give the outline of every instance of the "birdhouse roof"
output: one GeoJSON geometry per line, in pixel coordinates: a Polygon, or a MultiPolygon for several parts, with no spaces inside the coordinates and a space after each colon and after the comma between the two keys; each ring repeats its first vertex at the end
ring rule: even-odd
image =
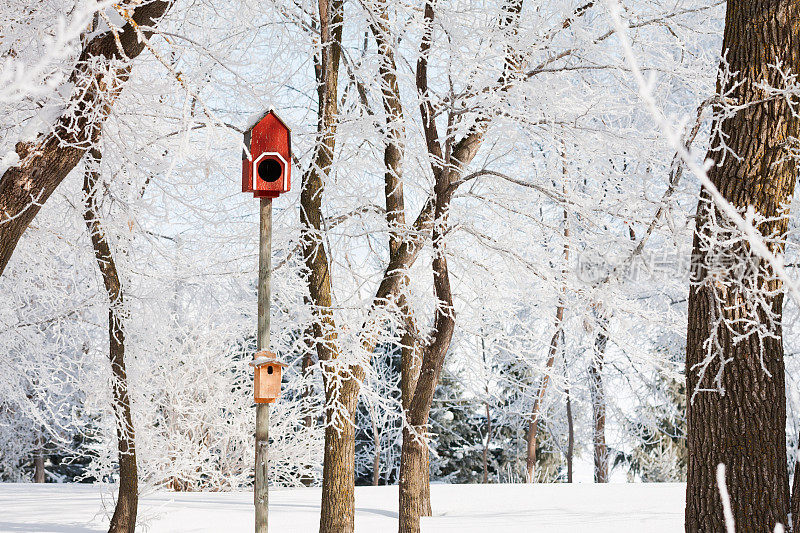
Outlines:
{"type": "Polygon", "coordinates": [[[253,360],[249,364],[250,366],[257,367],[263,366],[269,364],[281,367],[287,367],[288,365],[278,360],[275,354],[273,354],[270,352],[259,352],[253,360]]]}
{"type": "Polygon", "coordinates": [[[259,114],[255,114],[251,116],[246,129],[245,130],[245,134],[252,131],[254,127],[258,124],[271,113],[290,133],[292,131],[287,124],[280,117],[274,110],[271,106],[267,111],[259,114]]]}

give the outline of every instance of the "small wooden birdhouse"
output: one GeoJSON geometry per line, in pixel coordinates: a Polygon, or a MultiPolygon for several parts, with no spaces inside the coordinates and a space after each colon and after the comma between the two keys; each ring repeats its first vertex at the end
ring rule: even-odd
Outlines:
{"type": "Polygon", "coordinates": [[[254,393],[255,403],[273,403],[280,395],[282,368],[288,366],[278,360],[276,354],[268,351],[261,351],[256,353],[254,359],[250,364],[255,369],[254,380],[254,393]]]}
{"type": "Polygon", "coordinates": [[[256,198],[276,198],[281,194],[289,191],[291,186],[291,131],[283,121],[273,110],[269,110],[254,122],[244,133],[244,143],[248,150],[243,150],[242,165],[242,192],[252,192],[256,198]]]}

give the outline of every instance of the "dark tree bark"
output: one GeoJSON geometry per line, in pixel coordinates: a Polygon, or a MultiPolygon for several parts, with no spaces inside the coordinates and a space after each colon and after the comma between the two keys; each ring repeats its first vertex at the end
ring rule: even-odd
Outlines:
{"type": "MultiPolygon", "coordinates": [[[[329,262],[322,237],[321,199],[324,188],[324,177],[330,167],[335,143],[336,117],[336,90],[341,34],[341,0],[319,0],[322,42],[326,43],[316,63],[320,97],[318,140],[314,155],[314,163],[304,176],[301,197],[301,221],[304,229],[303,252],[307,268],[309,289],[316,315],[314,327],[318,354],[322,365],[337,358],[335,324],[331,308],[331,286],[329,262]]],[[[379,310],[391,305],[398,306],[407,270],[413,265],[429,236],[437,208],[440,214],[459,184],[455,179],[475,156],[490,122],[489,116],[479,118],[465,137],[456,143],[451,140],[448,166],[443,166],[442,149],[432,125],[432,108],[428,101],[420,106],[426,128],[426,143],[434,156],[431,164],[437,178],[439,190],[425,202],[413,224],[399,239],[399,232],[393,231],[389,262],[372,302],[360,339],[365,351],[373,352],[377,341],[375,320],[379,310]]],[[[343,409],[339,414],[345,420],[329,421],[326,425],[325,463],[323,469],[323,496],[320,531],[353,531],[354,435],[352,422],[358,398],[360,380],[364,377],[364,367],[356,364],[346,370],[348,378],[340,380],[338,387],[331,379],[325,383],[327,404],[336,398],[343,409]]],[[[390,225],[396,228],[402,221],[396,208],[402,198],[393,184],[400,184],[399,164],[402,157],[402,142],[399,134],[393,134],[391,125],[388,130],[390,139],[385,155],[387,170],[387,205],[390,225]]],[[[429,509],[429,497],[427,448],[423,447],[416,462],[401,463],[401,481],[403,467],[415,471],[415,509],[429,509]]],[[[521,0],[511,0],[505,9],[504,24],[508,26],[515,22],[521,7],[521,0]]],[[[382,91],[384,97],[399,103],[399,94],[389,82],[382,91]]],[[[426,93],[427,76],[426,65],[418,71],[418,89],[426,93]],[[419,84],[420,79],[425,79],[425,88],[419,84]]],[[[509,61],[505,66],[501,86],[507,88],[513,66],[509,61]]],[[[392,110],[389,116],[401,109],[384,99],[392,110]]],[[[381,66],[385,75],[389,64],[384,61],[381,66]]]]}
{"type": "MultiPolygon", "coordinates": [[[[488,455],[492,434],[491,415],[489,399],[489,386],[487,381],[485,388],[486,399],[484,403],[486,419],[486,429],[483,450],[483,483],[488,483],[488,455]]],[[[482,358],[485,366],[486,362],[485,338],[481,337],[482,358]]]]}
{"type": "Polygon", "coordinates": [[[84,219],[91,238],[97,262],[109,300],[108,326],[109,342],[109,356],[112,373],[112,399],[117,431],[119,473],[120,477],[118,498],[108,533],[133,533],[135,529],[138,501],[138,481],[135,446],[135,437],[133,425],[125,364],[125,339],[122,315],[124,303],[124,296],[115,261],[104,230],[97,215],[96,204],[100,156],[99,149],[91,148],[83,185],[85,205],[84,219]]]}
{"type": "MultiPolygon", "coordinates": [[[[303,389],[302,394],[305,404],[306,414],[304,417],[304,424],[307,428],[311,428],[317,423],[311,411],[311,403],[314,392],[314,388],[311,384],[312,365],[314,364],[312,350],[316,349],[312,341],[314,333],[313,324],[304,331],[305,351],[302,361],[302,374],[307,384],[303,389]]],[[[303,474],[301,477],[301,483],[305,486],[312,486],[314,479],[310,474],[303,474]]],[[[306,303],[311,306],[311,301],[306,303]]]]}
{"type": "MultiPolygon", "coordinates": [[[[401,488],[399,492],[400,508],[404,505],[412,505],[419,512],[419,516],[432,516],[430,496],[429,467],[429,452],[427,444],[422,445],[411,431],[408,426],[404,426],[402,435],[401,460],[403,447],[414,449],[414,453],[420,456],[407,468],[406,477],[412,479],[419,480],[417,491],[412,497],[408,492],[404,493],[402,489],[403,469],[401,464],[401,488]]],[[[408,415],[421,368],[422,358],[420,347],[416,341],[415,328],[409,314],[407,314],[407,328],[402,340],[401,363],[403,371],[401,375],[401,394],[403,410],[408,415]]]]}
{"type": "MultiPolygon", "coordinates": [[[[386,220],[389,225],[389,255],[397,262],[404,254],[401,233],[407,230],[403,181],[403,163],[405,130],[403,126],[403,107],[397,82],[397,70],[389,20],[388,1],[375,2],[375,17],[370,26],[376,42],[381,60],[379,71],[381,78],[381,100],[386,118],[385,126],[386,144],[383,155],[383,161],[386,168],[384,179],[386,206],[386,220]]],[[[419,374],[421,359],[417,342],[418,332],[405,298],[401,294],[398,304],[406,325],[406,330],[401,341],[400,381],[403,410],[408,411],[419,374]]],[[[422,480],[419,506],[421,516],[431,516],[430,491],[430,460],[427,446],[419,451],[422,457],[413,467],[419,469],[413,476],[422,480]]],[[[404,269],[400,274],[400,287],[408,286],[408,278],[404,269]]],[[[403,429],[403,442],[412,437],[407,428],[403,429]]]]}
{"type": "Polygon", "coordinates": [[[486,424],[486,436],[483,449],[483,483],[488,483],[488,453],[490,445],[492,433],[491,417],[490,406],[488,402],[485,402],[486,424]]]}
{"type": "Polygon", "coordinates": [[[602,377],[604,358],[608,340],[607,333],[608,318],[602,315],[602,311],[598,305],[596,322],[599,327],[595,337],[593,358],[589,368],[589,387],[592,404],[593,424],[594,483],[607,483],[609,474],[608,453],[605,436],[606,414],[606,400],[602,377]]]}
{"type": "Polygon", "coordinates": [[[800,533],[800,459],[799,457],[795,464],[791,497],[792,530],[795,533],[800,533]]]}
{"type": "MultiPolygon", "coordinates": [[[[689,297],[686,368],[688,403],[688,466],[685,528],[690,532],[725,531],[723,512],[715,479],[717,464],[724,463],[736,531],[772,531],[777,523],[787,525],[789,498],[785,429],[786,418],[784,360],[781,325],[783,297],[782,285],[767,262],[755,257],[744,239],[714,240],[713,235],[738,236],[723,213],[710,200],[710,192],[704,189],[698,206],[689,297]],[[770,334],[759,339],[752,323],[770,334]],[[708,351],[713,357],[701,373],[708,351]],[[753,272],[743,275],[742,268],[750,268],[753,272]],[[757,298],[764,304],[754,309],[757,298]]],[[[707,157],[715,161],[708,177],[725,199],[738,209],[752,208],[767,219],[757,225],[772,253],[783,256],[788,210],[796,177],[792,140],[798,136],[798,122],[786,98],[770,98],[760,84],[780,86],[783,81],[771,65],[779,64],[786,71],[800,72],[800,3],[784,0],[730,1],[727,6],[723,48],[733,79],[719,78],[718,93],[729,95],[737,105],[746,106],[719,123],[721,133],[714,136],[707,157]],[[736,155],[718,149],[724,144],[736,155]]]]}
{"type": "Polygon", "coordinates": [[[573,466],[574,444],[574,425],[571,404],[571,398],[569,388],[566,391],[566,411],[568,426],[568,444],[566,457],[567,467],[567,483],[573,483],[573,466]]]}
{"type": "MultiPolygon", "coordinates": [[[[385,115],[385,128],[386,143],[384,148],[386,216],[390,231],[389,238],[390,257],[399,259],[403,253],[403,241],[401,234],[407,230],[404,197],[403,169],[404,143],[403,109],[396,75],[395,44],[392,40],[387,1],[381,0],[374,4],[375,16],[370,26],[376,42],[380,59],[379,72],[381,79],[381,98],[385,115]]],[[[398,305],[406,326],[406,330],[401,340],[401,400],[404,411],[408,410],[415,385],[419,374],[420,358],[416,340],[418,336],[415,324],[405,299],[401,294],[398,305]]],[[[429,490],[429,456],[427,448],[421,451],[424,460],[417,465],[421,470],[414,475],[423,479],[421,510],[423,517],[431,514],[429,490]]],[[[403,270],[400,274],[400,287],[408,287],[408,277],[403,270]]],[[[411,437],[406,427],[403,432],[403,441],[411,437]]]]}
{"type": "MultiPolygon", "coordinates": [[[[0,177],[0,276],[7,265],[20,238],[40,209],[61,182],[94,144],[99,135],[101,126],[129,76],[131,65],[130,60],[124,60],[120,47],[127,58],[132,59],[139,55],[146,46],[139,39],[133,26],[129,22],[118,32],[119,44],[111,31],[96,36],[85,45],[69,78],[75,85],[67,111],[57,120],[52,131],[44,132],[32,143],[18,142],[15,149],[21,160],[18,165],[10,168],[0,177]]],[[[156,0],[136,8],[131,18],[140,27],[154,27],[170,6],[171,1],[156,0]]],[[[153,32],[143,30],[144,35],[149,37],[153,32]]]]}

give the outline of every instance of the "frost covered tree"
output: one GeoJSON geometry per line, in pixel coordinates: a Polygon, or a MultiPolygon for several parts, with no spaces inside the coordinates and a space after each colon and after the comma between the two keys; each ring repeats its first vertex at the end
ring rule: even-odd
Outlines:
{"type": "MultiPolygon", "coordinates": [[[[46,71],[47,84],[65,97],[64,103],[51,103],[33,124],[40,127],[28,128],[13,150],[4,156],[4,167],[0,182],[0,275],[4,272],[21,236],[29,226],[41,207],[87,152],[97,143],[103,123],[129,76],[132,60],[144,50],[155,25],[166,12],[172,2],[155,0],[144,4],[118,5],[116,15],[122,22],[119,26],[111,21],[101,6],[72,6],[79,9],[72,20],[87,25],[77,41],[81,45],[65,77],[51,49],[39,62],[46,71]],[[53,117],[47,121],[42,116],[53,117]]],[[[135,530],[136,504],[138,497],[136,463],[133,447],[131,414],[128,399],[123,356],[124,346],[118,313],[113,308],[122,302],[119,280],[108,246],[102,236],[102,230],[92,227],[93,240],[111,302],[109,314],[109,331],[112,365],[115,371],[114,394],[114,409],[119,414],[121,487],[109,531],[130,532],[135,530]]],[[[19,49],[27,44],[22,39],[6,41],[4,55],[11,57],[27,53],[19,49]]],[[[23,88],[17,93],[12,90],[6,101],[30,98],[23,88]]],[[[87,209],[87,225],[93,222],[93,209],[90,205],[87,209]]],[[[57,35],[69,43],[72,36],[61,28],[66,35],[57,35]]],[[[33,16],[38,12],[32,9],[29,14],[33,16]]],[[[6,68],[13,70],[13,63],[6,68]]]]}
{"type": "MultiPolygon", "coordinates": [[[[43,458],[45,479],[68,481],[46,456],[84,462],[83,470],[72,475],[125,485],[120,505],[130,505],[137,481],[141,492],[160,486],[183,490],[242,488],[250,482],[250,421],[252,390],[243,350],[251,323],[247,245],[253,236],[230,229],[247,211],[197,193],[199,175],[207,179],[205,193],[217,188],[226,173],[210,163],[206,123],[196,124],[206,98],[218,99],[209,78],[224,70],[219,58],[237,47],[223,37],[213,51],[187,36],[195,30],[193,17],[161,18],[170,3],[41,2],[35,9],[15,4],[4,10],[2,104],[7,119],[2,123],[2,200],[21,215],[0,221],[3,254],[2,321],[3,376],[0,380],[0,412],[9,426],[0,455],[4,478],[20,479],[27,457],[43,458]],[[117,448],[116,430],[137,427],[137,460],[117,448]],[[83,176],[92,174],[92,205],[93,215],[84,220],[83,176]],[[125,289],[125,308],[102,283],[109,280],[125,289]],[[125,338],[127,385],[119,380],[121,337],[125,338]],[[130,410],[117,418],[120,390],[129,394],[130,410]],[[105,155],[102,164],[91,164],[84,155],[97,148],[105,155]],[[15,194],[29,190],[27,209],[14,203],[15,194]],[[96,269],[113,266],[116,274],[101,280],[96,269]],[[215,259],[206,248],[215,241],[224,243],[215,259]],[[212,219],[220,225],[218,234],[202,223],[212,219]],[[109,365],[109,342],[116,360],[109,365]],[[18,189],[20,179],[30,188],[18,189]]],[[[299,483],[299,475],[316,480],[320,434],[301,425],[309,406],[287,400],[274,429],[273,479],[282,484],[299,483]]],[[[293,287],[284,292],[276,281],[277,312],[288,328],[274,337],[277,350],[290,357],[297,347],[290,333],[306,326],[293,287]]],[[[206,3],[179,7],[178,15],[192,12],[205,22],[205,36],[218,35],[231,25],[211,22],[202,12],[219,7],[206,3]]],[[[287,372],[287,397],[306,384],[295,373],[287,372]]],[[[131,530],[135,524],[130,512],[123,522],[112,516],[112,528],[131,530]]],[[[235,153],[241,149],[239,134],[216,153],[235,153]]],[[[244,123],[247,113],[229,107],[225,118],[244,123]]],[[[276,253],[286,252],[286,239],[276,234],[276,253]]],[[[289,281],[296,277],[294,264],[283,262],[289,281]]],[[[220,125],[209,137],[215,137],[236,130],[220,125]]],[[[119,441],[131,446],[130,432],[121,431],[119,441]]]]}
{"type": "Polygon", "coordinates": [[[35,10],[18,1],[0,11],[10,31],[1,39],[9,70],[2,70],[0,89],[3,190],[44,175],[47,142],[57,144],[56,162],[31,209],[0,223],[3,250],[15,250],[0,279],[0,350],[0,419],[4,425],[0,462],[3,479],[21,479],[44,449],[54,457],[71,453],[87,463],[83,476],[116,482],[119,478],[115,378],[108,360],[109,299],[85,225],[81,180],[96,170],[95,207],[125,295],[122,327],[139,490],[245,490],[252,482],[252,384],[247,362],[255,346],[255,203],[237,192],[242,133],[251,116],[273,106],[293,128],[295,188],[275,203],[272,348],[287,364],[281,400],[272,410],[270,480],[282,486],[322,484],[321,531],[352,531],[355,483],[400,483],[400,529],[417,532],[421,516],[430,514],[429,475],[457,481],[564,481],[572,458],[592,462],[599,483],[610,476],[609,457],[632,457],[640,479],[670,479],[681,470],[679,394],[672,395],[687,316],[685,264],[659,274],[658,253],[674,264],[689,255],[698,185],[679,149],[706,142],[712,117],[735,111],[736,103],[712,98],[723,8],[717,1],[628,2],[623,27],[608,18],[607,6],[590,2],[316,0],[175,2],[165,14],[138,24],[147,42],[125,25],[160,2],[114,5],[48,0],[35,10]],[[665,143],[626,61],[629,48],[656,82],[645,87],[666,114],[689,117],[678,129],[678,145],[665,143]],[[43,30],[52,40],[39,39],[25,27],[45,27],[52,12],[68,13],[64,26],[43,30]],[[111,47],[107,57],[80,55],[101,36],[111,47]],[[98,166],[84,156],[95,147],[104,155],[98,166]]]}
{"type": "Polygon", "coordinates": [[[668,352],[668,357],[664,358],[665,366],[654,370],[650,378],[646,378],[642,391],[638,396],[638,405],[627,415],[624,424],[626,431],[634,442],[628,452],[618,449],[611,451],[609,458],[614,467],[622,466],[627,468],[629,480],[640,479],[644,482],[684,482],[686,478],[687,455],[686,434],[686,399],[682,352],[675,349],[679,344],[675,342],[670,348],[662,347],[658,351],[668,352]]]}
{"type": "Polygon", "coordinates": [[[788,525],[789,495],[786,442],[786,399],[782,330],[783,286],[773,264],[767,261],[758,243],[776,257],[783,256],[789,214],[788,209],[796,179],[795,147],[800,119],[792,99],[781,92],[800,66],[797,44],[800,38],[800,6],[789,1],[750,2],[728,2],[723,43],[723,62],[717,91],[732,106],[715,126],[708,157],[713,163],[707,174],[712,188],[704,187],[698,205],[693,255],[694,263],[689,299],[686,368],[688,403],[688,479],[686,515],[686,531],[722,530],[725,526],[722,503],[716,485],[717,465],[724,464],[734,521],[739,530],[771,530],[778,524],[788,525]],[[756,234],[743,235],[726,211],[719,207],[714,195],[719,195],[755,228],[756,234]]]}
{"type": "Polygon", "coordinates": [[[101,152],[95,147],[89,150],[90,157],[85,174],[83,189],[85,206],[84,217],[108,299],[108,334],[109,350],[108,355],[112,372],[112,405],[117,435],[117,446],[120,484],[115,509],[109,528],[110,533],[133,533],[135,529],[138,504],[138,475],[136,457],[135,437],[125,359],[125,330],[124,326],[125,304],[124,291],[111,247],[98,212],[101,196],[98,189],[99,181],[98,177],[101,152]]]}
{"type": "MultiPolygon", "coordinates": [[[[81,5],[74,20],[85,23],[86,31],[80,35],[81,48],[69,73],[64,77],[56,58],[50,57],[52,64],[46,65],[48,85],[58,85],[57,92],[68,95],[63,105],[47,109],[56,116],[50,121],[42,120],[42,132],[35,128],[15,144],[13,153],[4,154],[5,168],[0,180],[0,275],[4,271],[19,240],[44,203],[97,140],[106,117],[130,75],[131,61],[145,49],[147,40],[153,33],[151,29],[168,10],[171,1],[154,0],[143,4],[125,3],[118,7],[118,16],[124,25],[118,26],[109,20],[105,13],[98,10],[101,6],[90,7],[81,5]]],[[[22,53],[16,49],[27,44],[24,40],[7,42],[4,54],[12,57],[22,53]]],[[[10,98],[19,98],[13,92],[10,98]]]]}

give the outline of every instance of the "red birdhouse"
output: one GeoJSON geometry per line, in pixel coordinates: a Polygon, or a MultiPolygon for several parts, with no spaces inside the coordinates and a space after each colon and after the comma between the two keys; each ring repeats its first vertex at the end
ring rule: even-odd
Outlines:
{"type": "Polygon", "coordinates": [[[253,192],[256,198],[268,197],[275,198],[281,194],[289,191],[291,184],[291,131],[273,110],[269,110],[250,126],[244,134],[244,144],[249,150],[249,158],[247,150],[243,150],[242,173],[242,192],[253,192]]]}
{"type": "Polygon", "coordinates": [[[279,362],[275,353],[264,351],[256,352],[254,360],[249,364],[255,368],[254,381],[254,395],[255,403],[273,403],[280,395],[282,368],[288,366],[280,361],[279,362]]]}

